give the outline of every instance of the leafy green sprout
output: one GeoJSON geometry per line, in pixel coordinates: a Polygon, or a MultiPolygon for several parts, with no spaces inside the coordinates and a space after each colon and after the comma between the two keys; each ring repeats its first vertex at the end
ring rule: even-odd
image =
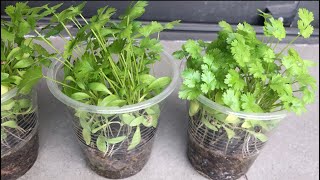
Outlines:
{"type": "Polygon", "coordinates": [[[289,47],[298,37],[309,38],[313,31],[311,23],[314,19],[312,12],[303,8],[298,11],[299,18],[298,23],[299,34],[279,52],[276,52],[276,48],[281,41],[286,37],[286,32],[281,20],[273,18],[271,15],[261,12],[261,16],[265,19],[263,28],[265,37],[261,41],[256,37],[256,33],[253,27],[247,23],[239,23],[236,29],[233,29],[231,25],[224,21],[219,22],[221,29],[217,39],[208,43],[202,41],[188,40],[182,47],[182,49],[173,53],[174,57],[178,59],[186,59],[186,69],[182,72],[183,84],[179,92],[179,98],[190,100],[189,112],[191,119],[198,117],[204,126],[216,132],[222,128],[227,134],[229,141],[236,138],[238,130],[247,132],[263,142],[267,141],[266,133],[272,129],[280,120],[263,121],[237,118],[238,117],[231,114],[227,115],[211,109],[198,102],[197,99],[201,94],[215,102],[230,108],[235,112],[264,113],[279,111],[283,110],[292,111],[298,114],[306,111],[305,106],[314,101],[316,86],[316,80],[308,73],[308,68],[315,65],[312,61],[306,60],[301,58],[296,50],[289,47]],[[284,54],[287,50],[288,54],[284,54]]]}
{"type": "Polygon", "coordinates": [[[8,135],[12,136],[21,140],[21,134],[27,133],[23,129],[27,127],[20,127],[18,122],[21,117],[26,117],[34,113],[36,109],[32,104],[31,100],[32,96],[30,93],[34,86],[42,76],[41,65],[49,66],[50,62],[49,58],[55,55],[49,53],[40,45],[34,42],[37,40],[43,40],[37,37],[26,37],[32,31],[36,32],[36,24],[40,19],[49,15],[42,7],[31,8],[25,3],[18,2],[15,6],[10,6],[6,7],[5,12],[10,18],[10,20],[5,20],[1,19],[1,95],[5,95],[9,91],[15,88],[18,88],[17,95],[13,98],[1,103],[1,144],[10,147],[10,142],[7,142],[8,135]]]}
{"type": "MultiPolygon", "coordinates": [[[[63,58],[55,58],[63,64],[64,78],[60,81],[44,76],[43,77],[57,83],[62,86],[62,92],[73,99],[86,104],[108,107],[113,106],[121,106],[139,103],[155,96],[161,92],[171,81],[171,77],[163,77],[157,78],[150,74],[151,67],[159,60],[162,49],[159,39],[159,33],[166,29],[171,29],[180,22],[176,21],[163,25],[153,20],[149,25],[145,25],[135,20],[144,13],[148,2],[140,1],[129,7],[123,15],[119,16],[120,22],[117,23],[110,20],[116,10],[108,6],[100,8],[94,16],[88,21],[83,17],[82,13],[85,3],[65,9],[59,13],[55,12],[57,8],[63,4],[56,5],[54,9],[44,5],[44,8],[53,15],[48,26],[42,29],[41,32],[36,32],[44,41],[63,58]],[[51,42],[46,39],[52,36],[60,36],[65,42],[64,50],[61,54],[51,42]],[[71,22],[77,29],[75,36],[67,27],[71,22]],[[67,40],[63,35],[63,31],[69,35],[70,40],[67,40]],[[154,34],[158,34],[157,38],[150,38],[154,34]],[[81,24],[78,19],[82,20],[85,24],[81,24]]],[[[128,140],[130,133],[134,131],[132,139],[127,149],[130,150],[136,147],[141,141],[141,133],[140,129],[143,127],[156,127],[160,112],[159,105],[154,106],[138,112],[116,115],[108,115],[84,112],[76,109],[74,114],[79,118],[82,129],[81,135],[88,146],[96,147],[106,154],[110,155],[114,152],[113,148],[118,144],[128,140]],[[119,132],[128,127],[127,134],[114,134],[113,131],[119,132]],[[113,130],[117,126],[117,130],[113,130]]]]}

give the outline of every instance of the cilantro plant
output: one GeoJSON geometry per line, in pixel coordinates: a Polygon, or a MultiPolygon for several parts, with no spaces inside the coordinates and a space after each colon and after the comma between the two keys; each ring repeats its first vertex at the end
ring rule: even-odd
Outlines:
{"type": "Polygon", "coordinates": [[[200,104],[197,98],[202,95],[215,102],[231,109],[236,112],[263,113],[274,112],[282,110],[292,111],[298,114],[306,111],[305,106],[314,101],[316,86],[316,81],[308,72],[309,67],[315,64],[311,61],[303,59],[294,48],[288,48],[298,37],[309,38],[313,31],[311,23],[314,20],[313,13],[305,9],[299,9],[298,13],[299,17],[298,24],[299,34],[279,52],[275,50],[277,46],[286,36],[286,31],[281,20],[275,19],[270,15],[260,11],[265,20],[263,29],[265,37],[261,41],[256,37],[256,33],[253,27],[247,23],[239,23],[236,29],[224,21],[219,22],[221,29],[216,40],[208,43],[200,40],[189,40],[183,45],[181,50],[176,51],[173,55],[178,59],[186,59],[186,67],[182,74],[183,80],[183,84],[179,93],[179,98],[190,100],[190,107],[189,112],[192,120],[199,119],[199,127],[204,126],[215,133],[226,134],[230,142],[243,142],[238,144],[244,145],[249,142],[248,138],[252,136],[262,142],[267,140],[265,134],[275,126],[278,121],[274,120],[266,121],[262,121],[251,119],[241,119],[234,115],[227,115],[200,104]]]}
{"type": "Polygon", "coordinates": [[[18,2],[15,6],[9,6],[5,8],[5,12],[10,18],[10,20],[5,20],[1,19],[1,95],[3,95],[12,89],[17,88],[18,90],[16,96],[4,102],[1,102],[1,144],[9,148],[10,144],[6,141],[9,134],[20,140],[20,136],[25,133],[24,127],[20,127],[18,121],[23,124],[22,121],[27,121],[28,118],[22,118],[35,112],[36,108],[32,104],[30,91],[42,76],[41,65],[49,65],[50,61],[48,58],[54,55],[49,53],[41,46],[33,41],[36,40],[43,40],[42,38],[28,37],[26,36],[32,31],[37,32],[36,27],[37,22],[42,18],[51,14],[42,7],[37,7],[31,8],[25,3],[18,2]]]}
{"type": "MultiPolygon", "coordinates": [[[[159,33],[165,29],[170,29],[179,22],[175,21],[163,25],[153,20],[150,24],[145,25],[135,20],[144,13],[148,2],[140,1],[127,8],[124,14],[119,16],[120,22],[114,22],[110,20],[111,16],[116,12],[116,9],[109,7],[103,7],[98,10],[96,14],[88,22],[81,13],[85,3],[83,3],[75,7],[72,6],[58,13],[52,8],[46,8],[53,13],[50,25],[42,30],[46,37],[57,35],[61,37],[65,42],[64,50],[61,56],[63,60],[59,60],[63,65],[63,79],[57,81],[53,79],[48,79],[56,82],[61,85],[63,93],[75,100],[86,104],[106,107],[130,105],[144,101],[153,97],[160,93],[171,81],[171,77],[164,77],[156,78],[150,73],[152,65],[160,60],[160,54],[163,50],[159,40],[159,33]],[[71,24],[78,29],[74,36],[66,26],[71,24]],[[67,40],[63,35],[64,31],[71,37],[67,40]],[[156,39],[149,36],[153,34],[157,34],[156,39]],[[85,23],[81,24],[78,19],[80,19],[85,23]]],[[[75,109],[75,114],[79,119],[78,124],[80,123],[82,130],[81,134],[83,139],[86,144],[92,147],[96,147],[106,154],[112,155],[114,149],[122,144],[128,144],[128,151],[134,148],[141,142],[141,133],[140,128],[156,128],[160,110],[158,104],[142,111],[124,114],[118,114],[110,115],[86,112],[75,109]]],[[[46,42],[55,49],[50,42],[46,42]]]]}

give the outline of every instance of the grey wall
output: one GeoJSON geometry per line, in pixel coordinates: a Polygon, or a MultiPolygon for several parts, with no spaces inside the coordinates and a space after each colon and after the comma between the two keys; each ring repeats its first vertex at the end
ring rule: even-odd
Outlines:
{"type": "MultiPolygon", "coordinates": [[[[145,13],[140,19],[141,20],[149,21],[153,20],[162,21],[170,21],[179,19],[186,23],[212,23],[216,24],[222,19],[232,24],[236,24],[240,22],[245,21],[253,25],[263,25],[263,20],[257,14],[257,9],[266,10],[267,7],[271,5],[283,5],[288,4],[289,6],[297,2],[299,7],[305,7],[314,12],[315,18],[313,25],[318,28],[319,26],[319,1],[242,1],[150,1],[145,13]]],[[[114,7],[118,10],[119,13],[122,13],[130,3],[130,1],[88,1],[83,13],[86,17],[90,17],[95,14],[96,10],[101,7],[107,5],[114,7]]],[[[73,4],[79,4],[79,1],[38,1],[40,2],[30,1],[29,6],[37,6],[49,3],[52,5],[64,2],[62,9],[73,4]]],[[[19,1],[1,1],[1,15],[4,15],[4,8],[8,5],[14,4],[19,1]]],[[[117,13],[114,17],[115,19],[118,15],[117,13]]],[[[296,27],[296,22],[292,24],[296,27]]]]}

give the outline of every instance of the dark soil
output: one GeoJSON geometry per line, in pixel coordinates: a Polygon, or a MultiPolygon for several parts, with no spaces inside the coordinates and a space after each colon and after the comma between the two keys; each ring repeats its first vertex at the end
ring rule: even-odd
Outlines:
{"type": "Polygon", "coordinates": [[[112,155],[113,156],[104,156],[104,154],[98,150],[87,146],[83,148],[85,154],[87,159],[87,163],[89,164],[90,168],[98,174],[104,177],[112,179],[120,179],[129,177],[134,175],[141,171],[147,162],[150,156],[152,148],[153,142],[153,138],[147,142],[143,139],[141,142],[145,141],[143,146],[135,149],[128,152],[124,152],[112,155]]]}
{"type": "Polygon", "coordinates": [[[187,155],[193,167],[202,175],[210,179],[215,180],[235,180],[245,175],[255,160],[257,156],[244,157],[240,154],[236,153],[236,154],[229,153],[226,156],[225,152],[218,150],[211,150],[200,145],[193,137],[189,135],[188,142],[188,146],[187,155]]]}
{"type": "Polygon", "coordinates": [[[37,159],[38,153],[39,144],[38,131],[25,145],[21,147],[17,150],[1,158],[1,179],[4,180],[11,180],[16,179],[21,176],[25,174],[33,165],[37,159]]]}

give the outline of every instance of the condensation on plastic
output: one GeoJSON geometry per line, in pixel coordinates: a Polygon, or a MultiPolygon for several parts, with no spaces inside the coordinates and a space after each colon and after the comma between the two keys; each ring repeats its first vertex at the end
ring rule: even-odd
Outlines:
{"type": "Polygon", "coordinates": [[[18,129],[10,128],[5,126],[7,137],[2,140],[1,138],[1,157],[7,156],[9,154],[13,153],[21,148],[34,136],[35,136],[38,130],[39,123],[38,122],[38,116],[37,95],[35,87],[29,94],[25,95],[17,94],[17,88],[14,88],[1,96],[1,106],[11,100],[15,101],[16,100],[26,99],[31,101],[31,106],[27,108],[22,109],[18,112],[13,113],[9,110],[5,110],[1,109],[1,123],[11,120],[14,118],[18,126],[18,129]],[[5,116],[2,115],[8,113],[12,114],[5,116]],[[28,111],[28,113],[24,112],[28,111]]]}
{"type": "Polygon", "coordinates": [[[269,131],[258,129],[258,131],[266,135],[266,136],[270,136],[271,133],[281,120],[286,117],[286,111],[281,111],[269,113],[256,113],[236,112],[227,107],[221,105],[216,103],[202,95],[197,98],[200,105],[200,111],[193,116],[189,116],[189,120],[188,133],[190,138],[191,138],[201,146],[210,150],[214,151],[218,151],[226,155],[242,155],[242,157],[249,157],[256,156],[264,146],[266,142],[261,141],[249,133],[241,129],[234,129],[235,134],[233,138],[229,139],[227,133],[223,127],[218,128],[218,131],[211,130],[202,123],[201,118],[202,118],[201,113],[205,114],[205,118],[209,120],[209,122],[214,122],[217,115],[208,115],[207,111],[208,109],[218,113],[225,118],[230,115],[232,115],[238,118],[240,122],[247,120],[251,120],[260,121],[263,123],[274,123],[269,131]]]}
{"type": "MultiPolygon", "coordinates": [[[[159,106],[160,112],[163,105],[163,100],[173,92],[178,80],[178,68],[172,58],[166,51],[161,54],[161,60],[154,64],[151,68],[151,73],[156,77],[169,76],[172,80],[171,82],[161,93],[154,97],[145,101],[131,105],[127,105],[120,107],[105,107],[85,104],[72,99],[63,93],[60,86],[53,81],[47,80],[48,87],[52,94],[59,100],[66,105],[69,112],[69,116],[72,121],[72,126],[76,135],[82,146],[89,148],[97,149],[95,142],[97,139],[100,133],[91,133],[91,138],[92,142],[87,146],[82,135],[82,125],[81,127],[79,116],[75,116],[76,112],[83,112],[87,116],[98,119],[102,122],[104,121],[115,122],[120,121],[119,116],[125,113],[134,114],[137,116],[143,115],[145,109],[155,106],[159,106]]],[[[136,130],[136,127],[131,127],[124,124],[120,131],[120,126],[115,125],[108,130],[104,136],[108,138],[113,138],[123,136],[128,136],[125,140],[120,143],[111,145],[107,148],[113,149],[115,151],[106,152],[106,155],[110,156],[114,154],[119,154],[128,153],[127,149],[132,140],[133,135],[136,130]]],[[[157,128],[153,127],[146,127],[141,124],[140,127],[141,137],[141,141],[133,150],[139,149],[153,140],[157,128]]],[[[62,64],[57,61],[52,63],[48,71],[47,76],[57,81],[61,81],[63,76],[62,64]]]]}

